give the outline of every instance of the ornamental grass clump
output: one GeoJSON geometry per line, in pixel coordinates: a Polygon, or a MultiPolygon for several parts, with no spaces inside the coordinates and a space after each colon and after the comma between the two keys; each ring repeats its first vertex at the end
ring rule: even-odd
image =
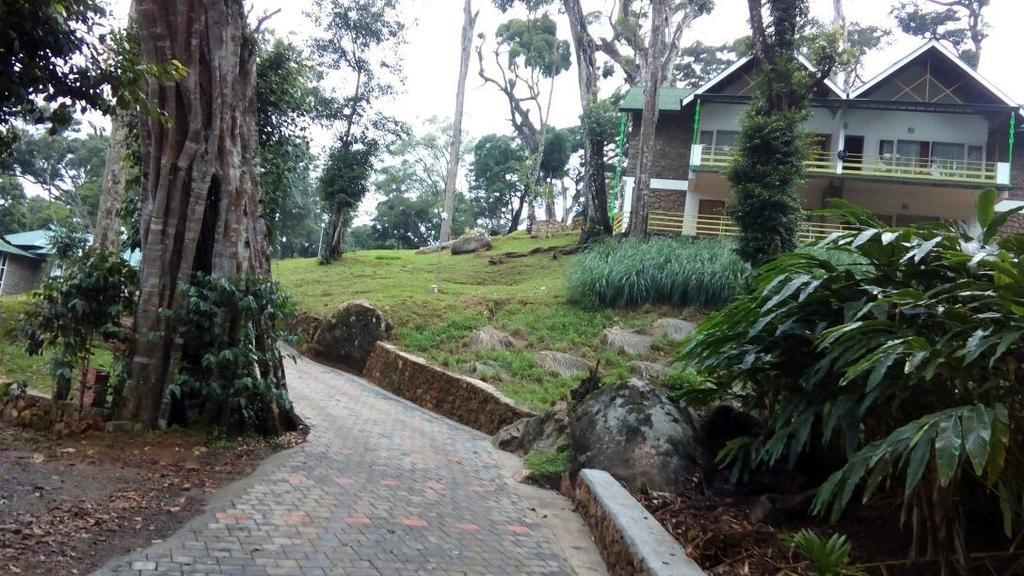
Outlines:
{"type": "Polygon", "coordinates": [[[1011,213],[995,214],[996,191],[988,190],[979,195],[978,220],[984,232],[975,236],[959,224],[890,228],[853,205],[838,200],[826,214],[859,226],[859,230],[836,234],[806,250],[782,254],[756,271],[752,291],[705,321],[682,349],[682,359],[717,384],[717,394],[710,395],[706,385],[694,390],[695,399],[737,402],[767,418],[762,435],[735,439],[719,455],[720,461],[731,462],[736,472],[770,466],[795,466],[798,459],[831,453],[841,459],[837,465],[822,455],[820,464],[830,474],[818,490],[812,510],[836,520],[850,503],[883,496],[903,503],[892,511],[894,518],[914,533],[911,557],[938,560],[945,574],[955,558],[961,573],[970,571],[967,533],[984,511],[1010,537],[1021,530],[1024,517],[1024,372],[1024,235],[997,235],[1011,213]],[[847,251],[853,259],[839,266],[821,250],[847,251]]]}
{"type": "Polygon", "coordinates": [[[729,242],[711,239],[677,238],[654,238],[649,240],[629,239],[621,241],[608,241],[590,249],[577,259],[570,271],[568,282],[570,297],[573,301],[587,306],[616,307],[649,304],[670,304],[678,306],[693,306],[708,309],[721,307],[741,293],[750,268],[738,258],[729,242]]]}

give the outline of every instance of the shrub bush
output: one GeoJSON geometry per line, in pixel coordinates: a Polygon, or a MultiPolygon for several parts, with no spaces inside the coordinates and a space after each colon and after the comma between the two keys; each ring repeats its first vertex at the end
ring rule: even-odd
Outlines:
{"type": "Polygon", "coordinates": [[[568,279],[570,298],[575,302],[590,306],[612,307],[648,304],[667,304],[705,308],[717,308],[727,303],[741,293],[749,267],[738,258],[731,243],[725,241],[684,237],[680,238],[657,238],[646,240],[631,239],[605,242],[588,250],[573,263],[568,279]]]}
{"type": "MultiPolygon", "coordinates": [[[[864,501],[881,491],[898,492],[904,501],[903,517],[915,532],[914,540],[944,560],[954,551],[964,568],[967,562],[966,530],[969,509],[999,502],[1007,535],[1021,517],[1024,492],[1024,453],[1020,436],[1024,418],[1024,375],[1019,367],[1024,359],[1024,235],[996,236],[1008,214],[994,215],[995,190],[988,190],[978,200],[978,218],[985,232],[974,238],[961,226],[888,228],[868,214],[840,201],[829,214],[861,226],[862,230],[835,235],[808,250],[782,255],[756,271],[753,291],[704,322],[683,348],[682,357],[718,384],[718,399],[730,398],[767,415],[768,428],[761,437],[736,439],[719,456],[742,468],[790,464],[807,452],[843,454],[842,465],[818,490],[814,511],[837,518],[856,492],[864,501]],[[867,264],[837,266],[815,249],[843,250],[867,264]]],[[[705,386],[693,390],[697,398],[709,396],[705,386]]]]}

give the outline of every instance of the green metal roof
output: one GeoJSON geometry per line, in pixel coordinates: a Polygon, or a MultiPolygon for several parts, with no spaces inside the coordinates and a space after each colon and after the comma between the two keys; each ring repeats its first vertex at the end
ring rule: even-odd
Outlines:
{"type": "MultiPolygon", "coordinates": [[[[691,94],[695,90],[692,88],[681,88],[666,86],[662,86],[658,92],[658,105],[660,111],[678,111],[682,109],[682,100],[691,94]]],[[[642,111],[644,107],[645,91],[644,86],[633,86],[619,105],[620,111],[642,111]]]]}
{"type": "Polygon", "coordinates": [[[0,238],[0,253],[6,253],[14,255],[37,260],[42,258],[14,246],[5,241],[1,236],[0,238]]]}
{"type": "Polygon", "coordinates": [[[36,251],[41,251],[49,253],[49,240],[52,233],[49,228],[35,230],[12,234],[5,235],[4,239],[11,244],[17,246],[36,251]]]}

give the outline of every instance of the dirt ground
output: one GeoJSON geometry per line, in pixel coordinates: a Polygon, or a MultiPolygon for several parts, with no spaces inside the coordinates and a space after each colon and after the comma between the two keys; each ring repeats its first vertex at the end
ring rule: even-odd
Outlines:
{"type": "MultiPolygon", "coordinates": [[[[751,513],[756,503],[757,497],[717,498],[703,495],[697,476],[689,479],[683,494],[650,492],[633,494],[683,546],[691,557],[711,576],[812,576],[816,573],[782,539],[807,527],[825,539],[836,533],[847,535],[852,545],[852,564],[863,576],[933,576],[941,572],[937,563],[922,561],[910,564],[906,562],[911,545],[911,534],[901,528],[899,522],[900,501],[879,499],[870,505],[852,506],[836,525],[810,516],[774,524],[751,522],[751,513]]],[[[974,569],[980,574],[1004,574],[1008,561],[1016,560],[1016,556],[981,552],[988,549],[1005,551],[1010,544],[997,535],[979,533],[969,545],[977,552],[974,569]]]]}
{"type": "Polygon", "coordinates": [[[159,540],[201,512],[209,495],[220,486],[248,475],[268,455],[303,441],[298,433],[273,441],[249,440],[226,441],[181,431],[128,435],[96,433],[57,439],[0,425],[0,574],[57,576],[89,573],[111,558],[159,540]]]}

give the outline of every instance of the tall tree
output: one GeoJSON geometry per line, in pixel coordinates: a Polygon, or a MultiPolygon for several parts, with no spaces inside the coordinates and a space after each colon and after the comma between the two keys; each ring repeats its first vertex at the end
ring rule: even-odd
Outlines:
{"type": "Polygon", "coordinates": [[[103,3],[97,0],[38,0],[34,1],[5,1],[0,4],[0,21],[4,27],[0,39],[0,117],[0,159],[9,152],[19,137],[13,120],[24,119],[37,124],[48,123],[54,131],[67,128],[72,123],[74,110],[81,107],[110,109],[104,90],[106,79],[104,71],[99,65],[104,37],[99,30],[106,13],[103,3]]]}
{"type": "Polygon", "coordinates": [[[736,248],[747,262],[759,263],[777,254],[794,249],[801,218],[801,203],[795,188],[803,181],[805,149],[802,125],[807,116],[807,103],[810,96],[833,71],[839,58],[838,37],[834,34],[815,37],[809,51],[817,70],[811,74],[797,59],[798,43],[808,24],[807,0],[748,0],[754,59],[757,69],[755,94],[743,117],[736,155],[727,173],[735,191],[730,213],[740,229],[736,248]],[[762,5],[768,3],[769,25],[765,24],[762,5]]]}
{"type": "Polygon", "coordinates": [[[749,54],[749,37],[744,37],[718,45],[708,45],[697,40],[680,50],[674,64],[672,76],[675,83],[682,86],[696,88],[716,77],[739,59],[749,54]]]}
{"type": "Polygon", "coordinates": [[[957,51],[962,59],[976,70],[980,64],[982,53],[982,45],[988,34],[988,26],[984,18],[983,11],[990,5],[990,0],[903,0],[892,8],[891,12],[900,28],[904,33],[922,38],[935,39],[947,42],[957,51]]]}
{"type": "Polygon", "coordinates": [[[25,231],[29,218],[29,203],[21,182],[14,176],[0,174],[0,236],[25,231]]]}
{"type": "Polygon", "coordinates": [[[625,76],[627,84],[635,85],[649,78],[651,65],[658,68],[659,77],[665,79],[670,77],[686,30],[702,15],[710,13],[714,6],[713,0],[680,0],[666,1],[662,7],[657,7],[654,2],[637,2],[633,0],[616,0],[607,15],[608,26],[612,31],[611,38],[600,38],[598,48],[619,67],[625,76]],[[650,35],[653,26],[646,24],[654,10],[659,10],[658,42],[652,42],[650,35]]]}
{"type": "Polygon", "coordinates": [[[500,25],[496,31],[497,44],[493,51],[494,63],[498,71],[498,77],[489,75],[484,64],[483,43],[477,48],[480,76],[484,81],[497,87],[508,100],[511,124],[524,146],[530,152],[529,166],[524,167],[524,183],[529,189],[527,230],[531,230],[535,217],[535,201],[542,186],[540,170],[554,95],[555,77],[570,67],[569,43],[557,37],[557,23],[546,13],[537,14],[538,6],[528,5],[530,10],[527,19],[512,19],[500,25]],[[530,115],[537,111],[537,121],[530,115]],[[544,83],[548,84],[545,98],[544,83]]]}
{"type": "Polygon", "coordinates": [[[277,253],[309,255],[308,243],[318,241],[320,208],[315,200],[311,174],[315,158],[311,150],[310,130],[317,125],[326,125],[336,117],[337,102],[321,89],[322,74],[300,47],[285,40],[264,35],[260,40],[256,69],[257,130],[259,135],[262,214],[267,226],[268,241],[277,253]]]}
{"type": "MultiPolygon", "coordinates": [[[[632,195],[629,223],[627,234],[636,237],[647,237],[648,204],[647,199],[650,194],[652,174],[654,163],[656,129],[660,113],[659,100],[658,96],[663,82],[663,67],[659,65],[648,65],[645,86],[645,95],[638,146],[637,182],[632,195]]],[[[664,33],[668,13],[665,0],[652,0],[651,19],[647,57],[653,63],[661,62],[665,48],[664,33]]]]}
{"type": "MultiPolygon", "coordinates": [[[[218,280],[240,276],[270,278],[270,261],[264,222],[261,218],[256,117],[256,41],[241,0],[199,0],[175,5],[158,0],[137,0],[137,19],[144,62],[158,64],[175,60],[184,64],[190,73],[174,82],[148,81],[148,101],[165,112],[167,121],[154,116],[146,117],[140,130],[143,161],[140,216],[142,253],[139,274],[139,302],[134,326],[135,340],[121,417],[150,427],[166,421],[168,388],[173,367],[181,356],[182,343],[173,338],[168,312],[181,313],[186,304],[178,285],[194,281],[198,272],[218,280]]],[[[279,392],[286,387],[281,364],[256,366],[262,378],[275,382],[279,392]]],[[[268,412],[258,416],[265,420],[288,414],[285,406],[274,401],[268,412]]],[[[252,325],[246,329],[259,337],[260,331],[252,325]]],[[[272,429],[277,422],[263,422],[272,429]]]]}
{"type": "Polygon", "coordinates": [[[462,138],[462,125],[465,94],[465,87],[468,75],[473,38],[473,33],[479,12],[473,12],[471,0],[465,0],[464,11],[464,20],[461,41],[460,70],[456,97],[455,114],[453,120],[452,138],[445,189],[443,213],[440,236],[440,242],[447,242],[451,237],[452,220],[454,216],[454,205],[462,138]]]}
{"type": "Polygon", "coordinates": [[[351,203],[360,191],[368,188],[370,182],[356,183],[349,177],[362,174],[369,178],[369,169],[379,152],[388,148],[391,143],[407,133],[405,125],[375,109],[378,102],[394,94],[401,74],[401,67],[393,57],[393,52],[404,40],[405,25],[400,17],[397,0],[315,0],[311,18],[323,22],[321,30],[311,42],[312,50],[324,67],[343,72],[351,90],[341,101],[339,134],[331,158],[332,162],[350,161],[354,163],[344,179],[346,186],[320,185],[321,199],[327,215],[327,222],[321,245],[321,260],[328,264],[341,257],[344,231],[355,208],[351,203]]]}
{"type": "Polygon", "coordinates": [[[518,140],[505,135],[491,134],[480,138],[474,146],[471,173],[470,195],[475,205],[480,223],[492,230],[500,230],[506,232],[517,228],[528,199],[528,187],[521,181],[522,165],[526,162],[527,154],[522,145],[518,140]]]}

